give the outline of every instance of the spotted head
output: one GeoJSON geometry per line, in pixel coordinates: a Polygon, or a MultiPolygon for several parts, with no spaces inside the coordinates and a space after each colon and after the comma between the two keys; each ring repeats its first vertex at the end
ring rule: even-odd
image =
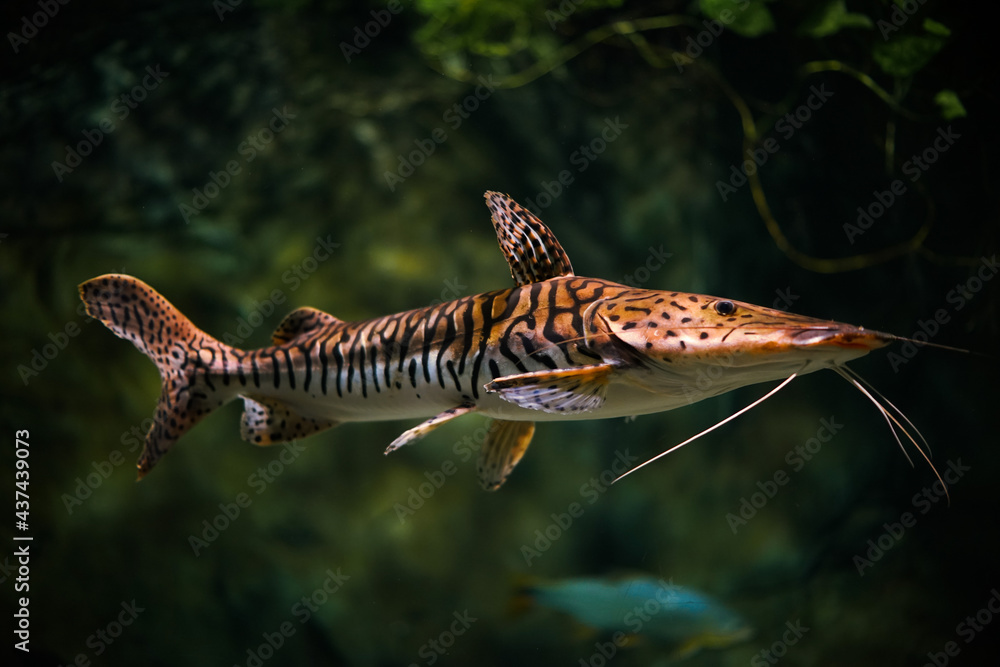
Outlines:
{"type": "Polygon", "coordinates": [[[893,336],[837,322],[811,318],[737,301],[699,294],[642,290],[627,290],[614,297],[597,300],[587,310],[584,322],[588,345],[608,361],[634,367],[633,381],[655,391],[687,384],[698,376],[713,379],[713,395],[741,386],[837,366],[891,342],[893,336]]]}

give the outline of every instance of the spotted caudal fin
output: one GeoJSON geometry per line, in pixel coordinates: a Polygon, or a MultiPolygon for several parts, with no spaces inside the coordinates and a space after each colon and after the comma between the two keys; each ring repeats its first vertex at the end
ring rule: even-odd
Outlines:
{"type": "Polygon", "coordinates": [[[148,473],[182,435],[213,410],[235,397],[237,392],[229,387],[227,370],[230,359],[235,363],[234,350],[195,327],[192,322],[150,286],[132,276],[109,274],[89,280],[79,286],[80,294],[89,315],[101,321],[118,336],[130,341],[156,364],[162,380],[162,387],[153,425],[146,437],[143,451],[137,464],[139,479],[148,473]]]}

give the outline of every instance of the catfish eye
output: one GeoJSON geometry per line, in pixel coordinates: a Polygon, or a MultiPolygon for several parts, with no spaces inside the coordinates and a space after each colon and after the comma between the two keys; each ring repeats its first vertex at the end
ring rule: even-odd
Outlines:
{"type": "Polygon", "coordinates": [[[736,310],[736,306],[730,301],[719,301],[715,303],[715,309],[718,314],[722,316],[727,316],[732,314],[736,310]]]}

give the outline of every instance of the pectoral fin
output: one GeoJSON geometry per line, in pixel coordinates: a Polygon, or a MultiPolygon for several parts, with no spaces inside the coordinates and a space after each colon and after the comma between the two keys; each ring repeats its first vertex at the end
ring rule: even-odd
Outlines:
{"type": "Polygon", "coordinates": [[[244,411],[241,423],[241,436],[245,441],[262,446],[291,441],[308,436],[338,425],[337,421],[307,417],[298,413],[290,406],[278,400],[267,398],[251,398],[243,395],[244,411]]]}
{"type": "Polygon", "coordinates": [[[614,369],[613,365],[605,363],[568,369],[538,371],[498,378],[485,385],[486,392],[499,393],[501,398],[520,407],[555,414],[569,414],[593,411],[599,408],[604,402],[610,377],[614,369]]]}
{"type": "Polygon", "coordinates": [[[406,431],[399,436],[387,447],[385,454],[388,454],[405,445],[411,444],[419,440],[444,423],[456,417],[472,412],[476,409],[474,404],[463,404],[445,411],[431,418],[417,426],[406,431]]]}
{"type": "Polygon", "coordinates": [[[533,422],[519,422],[503,420],[494,420],[490,426],[486,439],[481,449],[477,464],[477,473],[480,484],[486,491],[494,491],[500,488],[526,451],[532,439],[535,427],[533,422]]]}

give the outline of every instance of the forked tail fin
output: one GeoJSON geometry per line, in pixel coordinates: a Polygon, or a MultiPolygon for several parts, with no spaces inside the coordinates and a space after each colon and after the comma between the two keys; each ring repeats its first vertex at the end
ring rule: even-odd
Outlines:
{"type": "Polygon", "coordinates": [[[162,380],[161,392],[154,419],[154,424],[146,436],[143,451],[137,463],[139,479],[151,470],[179,438],[210,412],[236,396],[236,390],[229,388],[227,369],[230,363],[236,364],[235,350],[200,330],[176,308],[146,283],[128,275],[108,274],[87,281],[79,286],[80,294],[89,315],[99,320],[119,337],[130,341],[156,364],[162,380]]]}

